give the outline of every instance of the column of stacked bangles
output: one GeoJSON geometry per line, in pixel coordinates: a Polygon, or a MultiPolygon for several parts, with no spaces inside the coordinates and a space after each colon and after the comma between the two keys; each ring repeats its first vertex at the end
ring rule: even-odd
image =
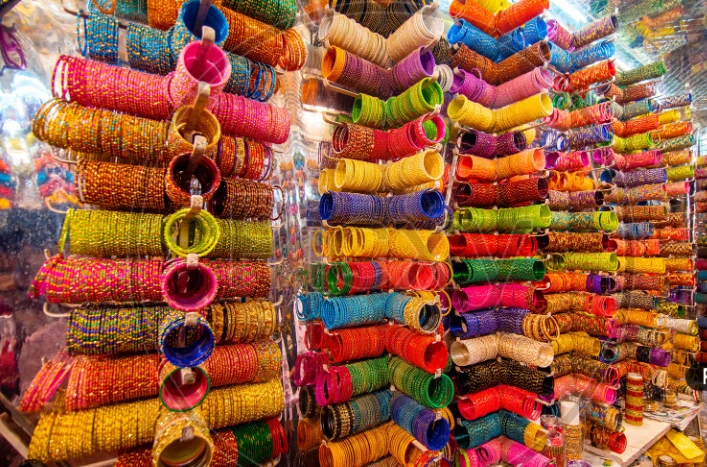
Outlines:
{"type": "MultiPolygon", "coordinates": [[[[625,375],[631,371],[638,371],[651,389],[645,393],[646,411],[656,410],[661,391],[651,381],[660,380],[662,386],[680,384],[668,382],[668,370],[676,371],[675,358],[690,359],[684,351],[677,353],[670,339],[680,333],[679,341],[693,341],[698,328],[688,315],[678,315],[676,305],[658,297],[673,297],[676,293],[689,300],[686,292],[669,292],[670,288],[694,288],[691,257],[694,249],[687,236],[685,205],[676,209],[669,200],[687,195],[690,190],[686,180],[694,176],[689,150],[691,123],[679,121],[689,115],[690,95],[670,96],[660,101],[650,99],[656,92],[657,80],[667,71],[662,61],[626,72],[617,72],[613,82],[600,85],[585,95],[556,95],[558,107],[569,110],[569,129],[579,121],[607,126],[607,139],[598,142],[607,148],[587,154],[596,169],[606,168],[601,173],[594,172],[607,208],[614,210],[620,223],[617,231],[604,241],[604,250],[617,254],[617,275],[588,278],[587,289],[614,299],[613,313],[607,315],[606,325],[588,332],[605,340],[598,357],[603,363],[618,367],[620,379],[604,382],[600,377],[587,386],[576,373],[570,381],[557,380],[565,387],[559,391],[581,390],[592,397],[594,403],[611,403],[616,393],[605,399],[597,383],[621,384],[621,393],[625,393],[625,375]],[[641,317],[633,322],[629,315],[641,317]]],[[[586,433],[596,447],[613,450],[625,450],[625,436],[615,433],[601,433],[607,428],[589,417],[591,425],[586,433]]],[[[564,48],[571,36],[557,24],[552,24],[551,40],[564,48]]],[[[622,420],[639,425],[644,407],[628,407],[622,420]]],[[[692,398],[693,393],[682,380],[680,388],[692,398]]],[[[569,372],[572,366],[568,364],[565,371],[569,372]]]]}
{"type": "MultiPolygon", "coordinates": [[[[570,188],[581,184],[584,174],[576,173],[588,164],[582,156],[565,154],[568,137],[546,129],[556,116],[555,101],[550,92],[557,80],[553,78],[547,23],[538,15],[548,6],[542,2],[520,2],[491,15],[473,0],[454,2],[449,12],[459,19],[447,35],[455,50],[450,62],[454,68],[453,95],[447,110],[456,130],[453,166],[449,186],[454,214],[449,236],[454,286],[451,296],[454,311],[449,320],[450,334],[456,339],[449,346],[457,390],[456,412],[462,420],[453,434],[456,445],[455,460],[461,465],[485,465],[496,441],[509,439],[525,450],[522,456],[502,459],[512,465],[531,463],[535,465],[564,464],[564,442],[559,422],[557,374],[549,371],[555,360],[572,352],[591,352],[594,341],[585,331],[602,317],[587,314],[585,319],[570,319],[571,329],[564,329],[554,313],[573,309],[560,309],[560,302],[569,298],[578,311],[606,308],[606,303],[587,294],[559,297],[554,292],[569,291],[552,289],[553,260],[540,252],[573,251],[572,245],[591,243],[596,245],[596,239],[560,231],[554,211],[568,211],[571,205],[591,209],[592,202],[586,194],[575,195],[570,188]],[[524,18],[514,30],[500,27],[512,18],[524,18]]],[[[590,213],[589,222],[575,221],[590,232],[594,219],[590,213]]]]}
{"type": "Polygon", "coordinates": [[[560,463],[582,459],[582,434],[597,447],[622,453],[626,445],[626,438],[620,430],[621,419],[614,416],[617,410],[611,407],[617,400],[618,392],[614,381],[594,375],[593,366],[601,350],[601,342],[617,306],[615,298],[610,296],[605,284],[617,268],[616,252],[608,237],[619,225],[616,213],[604,207],[605,191],[596,184],[595,171],[609,164],[614,152],[604,146],[614,136],[610,124],[613,118],[613,107],[599,93],[600,88],[613,79],[615,72],[611,58],[614,51],[612,43],[597,41],[615,32],[618,26],[615,16],[607,16],[573,33],[569,33],[556,21],[548,21],[548,36],[552,46],[552,64],[563,73],[554,77],[553,114],[542,121],[545,125],[541,139],[553,151],[548,155],[550,173],[548,203],[552,211],[552,222],[546,236],[539,237],[540,250],[549,256],[546,286],[547,311],[557,320],[558,336],[552,344],[556,357],[552,367],[555,377],[555,398],[562,401],[552,409],[556,418],[548,417],[550,426],[565,426],[562,434],[552,433],[557,437],[564,437],[564,448],[548,447],[548,455],[560,463]],[[574,401],[578,396],[585,413],[588,407],[608,407],[616,424],[609,427],[594,427],[590,417],[575,418],[569,408],[577,407],[574,401]]]}
{"type": "Polygon", "coordinates": [[[696,366],[703,366],[707,361],[707,344],[703,344],[707,339],[707,294],[707,232],[705,226],[707,219],[707,157],[701,155],[696,158],[694,206],[695,211],[691,217],[695,238],[697,245],[695,267],[695,284],[696,288],[695,301],[695,314],[697,321],[700,350],[695,356],[696,366]]]}
{"type": "Polygon", "coordinates": [[[40,110],[33,126],[36,136],[55,147],[55,158],[76,164],[76,183],[80,201],[95,208],[67,212],[56,256],[49,258],[35,278],[30,295],[47,297],[46,312],[55,304],[70,304],[65,348],[41,369],[22,398],[21,411],[38,411],[54,396],[58,409],[42,413],[30,445],[28,456],[45,461],[79,460],[100,452],[120,453],[116,466],[217,466],[258,465],[288,452],[286,433],[278,417],[284,408],[280,346],[272,340],[279,327],[275,305],[269,301],[271,274],[266,260],[274,251],[271,221],[279,216],[274,188],[267,183],[273,162],[272,144],[286,141],[290,127],[286,111],[256,100],[267,100],[277,85],[273,66],[297,69],[297,49],[304,55],[302,38],[291,30],[279,31],[293,23],[296,3],[286,0],[244,5],[226,1],[199,14],[199,2],[165,2],[155,11],[148,9],[146,23],[167,29],[170,47],[162,47],[155,38],[163,32],[134,23],[129,24],[130,70],[93,60],[115,61],[117,52],[118,11],[105,11],[93,1],[90,16],[78,20],[85,28],[80,48],[91,60],[62,56],[57,63],[53,81],[55,98],[40,110]],[[260,57],[268,65],[222,51],[215,43],[241,54],[231,39],[244,28],[274,38],[287,49],[265,49],[260,57]],[[171,73],[163,78],[157,69],[134,70],[138,63],[171,64],[171,73]],[[130,36],[138,30],[147,37],[130,36]],[[235,13],[229,6],[246,8],[235,13]]]}
{"type": "Polygon", "coordinates": [[[653,412],[663,405],[673,407],[677,393],[694,400],[698,396],[685,382],[686,371],[695,363],[695,353],[699,351],[698,328],[694,320],[695,282],[695,244],[690,231],[695,172],[691,150],[692,125],[689,121],[691,97],[688,93],[655,100],[656,79],[666,70],[659,63],[617,74],[616,89],[606,94],[624,105],[617,106],[615,129],[624,138],[621,144],[614,143],[614,149],[621,153],[626,162],[623,167],[619,164],[601,175],[601,180],[611,180],[616,187],[607,201],[613,204],[621,222],[616,240],[617,248],[625,250],[620,268],[623,290],[618,296],[619,324],[609,335],[612,340],[605,342],[601,358],[608,362],[627,366],[621,376],[638,369],[644,380],[643,407],[637,405],[638,397],[627,397],[624,422],[641,425],[644,412],[653,412]]]}
{"type": "Polygon", "coordinates": [[[349,117],[333,123],[333,141],[320,144],[319,215],[321,227],[312,244],[323,261],[311,266],[309,287],[299,295],[298,319],[305,327],[305,345],[296,362],[294,381],[299,388],[300,419],[297,436],[302,459],[313,459],[311,465],[334,466],[362,466],[375,461],[421,467],[437,461],[449,466],[452,455],[448,442],[456,421],[447,407],[454,396],[454,385],[447,375],[449,355],[443,336],[442,316],[450,301],[444,290],[453,277],[448,262],[449,244],[443,229],[450,220],[443,193],[446,163],[439,146],[446,141],[446,124],[439,114],[445,93],[436,79],[435,57],[428,49],[442,36],[442,21],[432,7],[410,4],[413,14],[386,38],[361,26],[355,13],[337,1],[336,9],[325,12],[318,34],[327,46],[322,63],[322,75],[328,86],[355,96],[349,117]]]}
{"type": "MultiPolygon", "coordinates": [[[[603,252],[604,257],[593,265],[570,255],[553,257],[550,265],[592,271],[587,277],[550,277],[550,283],[565,281],[564,290],[586,290],[606,302],[605,309],[593,308],[590,312],[604,316],[588,328],[574,317],[557,315],[562,332],[581,330],[603,339],[580,351],[584,358],[597,358],[604,364],[617,369],[617,379],[607,379],[607,371],[599,365],[596,374],[587,374],[577,359],[556,360],[556,395],[579,392],[596,404],[610,405],[616,401],[619,384],[624,387],[626,374],[635,370],[647,378],[647,387],[654,373],[665,385],[667,375],[674,366],[670,359],[677,354],[669,341],[674,334],[685,333],[679,342],[692,342],[697,329],[693,321],[670,314],[669,309],[678,310],[676,306],[655,296],[673,297],[677,293],[690,300],[683,292],[668,292],[670,286],[695,283],[691,276],[693,245],[669,234],[664,239],[658,232],[658,227],[679,228],[688,218],[685,212],[673,212],[665,201],[688,188],[684,182],[693,172],[688,166],[677,168],[692,159],[685,151],[675,151],[664,159],[660,151],[654,150],[655,130],[662,131],[677,124],[680,114],[674,108],[688,102],[689,96],[670,97],[662,109],[656,104],[633,103],[631,97],[625,97],[623,106],[606,99],[612,93],[605,93],[603,98],[556,96],[558,105],[570,108],[568,128],[591,123],[610,124],[615,136],[599,143],[609,147],[586,152],[584,158],[597,169],[607,168],[591,182],[601,190],[595,192],[606,204],[607,214],[613,211],[615,232],[608,237],[601,234],[585,244],[583,251],[595,253],[603,252]],[[594,274],[597,269],[620,273],[610,275],[594,274]],[[656,307],[661,313],[652,313],[656,307]]],[[[625,438],[619,431],[620,421],[610,428],[593,416],[588,416],[590,424],[584,432],[595,446],[621,452],[626,446],[625,438]]],[[[621,73],[617,79],[621,87],[616,89],[626,91],[638,81],[655,78],[665,72],[664,67],[650,66],[638,73],[643,79],[629,80],[621,73]]],[[[581,308],[575,297],[558,297],[557,302],[548,294],[548,306],[568,309],[581,308]]],[[[626,407],[622,421],[639,425],[644,406],[626,407]]],[[[580,242],[565,240],[559,248],[564,251],[580,246],[580,242]]],[[[574,209],[589,209],[594,201],[585,201],[574,209]]],[[[595,409],[587,404],[584,413],[593,414],[595,409]]],[[[563,333],[554,344],[562,345],[563,333]]]]}

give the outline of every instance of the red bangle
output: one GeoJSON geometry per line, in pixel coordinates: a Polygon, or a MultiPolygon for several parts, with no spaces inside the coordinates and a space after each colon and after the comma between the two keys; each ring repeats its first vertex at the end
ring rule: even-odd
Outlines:
{"type": "Polygon", "coordinates": [[[623,453],[626,449],[627,445],[627,439],[624,433],[618,432],[609,434],[609,447],[611,451],[619,454],[623,453]]]}

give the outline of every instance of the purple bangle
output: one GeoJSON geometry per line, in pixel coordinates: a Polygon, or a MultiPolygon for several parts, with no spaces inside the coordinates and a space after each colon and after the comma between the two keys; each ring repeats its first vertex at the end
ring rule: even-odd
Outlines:
{"type": "Polygon", "coordinates": [[[496,137],[496,156],[505,156],[512,155],[525,150],[527,146],[527,142],[524,134],[520,132],[509,132],[496,137]]]}
{"type": "Polygon", "coordinates": [[[497,312],[496,308],[472,313],[465,313],[458,315],[452,315],[450,319],[450,330],[455,337],[466,339],[494,333],[497,329],[497,322],[496,318],[497,312]]]}
{"type": "Polygon", "coordinates": [[[395,65],[391,71],[392,79],[395,90],[399,93],[404,91],[423,79],[432,77],[435,70],[435,63],[434,56],[431,51],[423,52],[424,48],[420,48],[395,65]]]}
{"type": "Polygon", "coordinates": [[[650,348],[650,363],[658,366],[665,367],[669,366],[671,362],[671,357],[670,352],[664,349],[658,348],[650,348]]]}
{"type": "Polygon", "coordinates": [[[465,96],[470,100],[478,103],[487,107],[492,107],[496,99],[496,88],[488,84],[481,78],[461,68],[454,76],[450,91],[453,94],[461,94],[465,96]]]}
{"type": "Polygon", "coordinates": [[[489,159],[494,157],[496,153],[496,138],[492,135],[475,130],[470,130],[461,135],[459,146],[460,152],[463,154],[470,154],[489,159]]]}
{"type": "Polygon", "coordinates": [[[524,318],[529,312],[529,310],[521,308],[509,307],[511,308],[500,308],[496,309],[496,316],[497,326],[499,331],[523,335],[523,324],[524,318]]]}

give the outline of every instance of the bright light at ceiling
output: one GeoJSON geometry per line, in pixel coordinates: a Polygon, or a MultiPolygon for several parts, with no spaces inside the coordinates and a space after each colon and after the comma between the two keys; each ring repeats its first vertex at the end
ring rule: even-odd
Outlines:
{"type": "Polygon", "coordinates": [[[553,0],[551,5],[559,7],[562,10],[571,18],[578,21],[587,22],[589,21],[586,15],[573,5],[566,0],[553,0]]]}

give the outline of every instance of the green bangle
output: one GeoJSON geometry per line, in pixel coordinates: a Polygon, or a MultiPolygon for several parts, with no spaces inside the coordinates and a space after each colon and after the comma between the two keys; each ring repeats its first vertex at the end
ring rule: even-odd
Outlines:
{"type": "Polygon", "coordinates": [[[339,262],[335,263],[332,263],[328,269],[327,278],[328,292],[333,295],[347,295],[351,289],[353,278],[352,271],[347,263],[343,262],[339,262]],[[341,273],[342,283],[341,287],[339,287],[339,274],[336,273],[341,273]]]}
{"type": "Polygon", "coordinates": [[[503,259],[495,260],[499,273],[496,280],[505,281],[539,281],[544,278],[546,271],[546,265],[541,261],[534,258],[520,258],[516,259],[503,259]]]}
{"type": "Polygon", "coordinates": [[[187,247],[180,246],[173,237],[173,231],[175,226],[183,221],[184,217],[189,213],[190,209],[186,208],[179,211],[171,215],[164,221],[163,234],[164,243],[174,255],[185,257],[189,254],[196,254],[201,257],[209,254],[215,247],[220,237],[220,229],[219,225],[214,217],[206,211],[202,210],[193,217],[193,222],[189,230],[193,230],[193,235],[190,231],[190,243],[187,247]]]}
{"type": "Polygon", "coordinates": [[[468,260],[456,261],[452,263],[452,267],[454,280],[458,285],[465,285],[473,283],[496,281],[499,277],[499,268],[495,260],[468,260]]]}
{"type": "Polygon", "coordinates": [[[433,409],[438,409],[446,407],[451,401],[454,395],[454,386],[452,380],[444,373],[438,378],[406,362],[398,357],[392,357],[388,364],[389,381],[399,390],[409,395],[423,405],[433,409]]]}
{"type": "Polygon", "coordinates": [[[389,385],[388,369],[387,362],[387,357],[380,357],[380,358],[363,361],[345,365],[351,375],[352,383],[352,396],[356,396],[362,394],[372,392],[385,387],[389,385]]]}
{"type": "Polygon", "coordinates": [[[273,442],[270,427],[264,422],[260,421],[255,423],[239,425],[231,429],[237,441],[238,451],[238,465],[244,467],[254,467],[271,459],[273,448],[273,442]]]}

